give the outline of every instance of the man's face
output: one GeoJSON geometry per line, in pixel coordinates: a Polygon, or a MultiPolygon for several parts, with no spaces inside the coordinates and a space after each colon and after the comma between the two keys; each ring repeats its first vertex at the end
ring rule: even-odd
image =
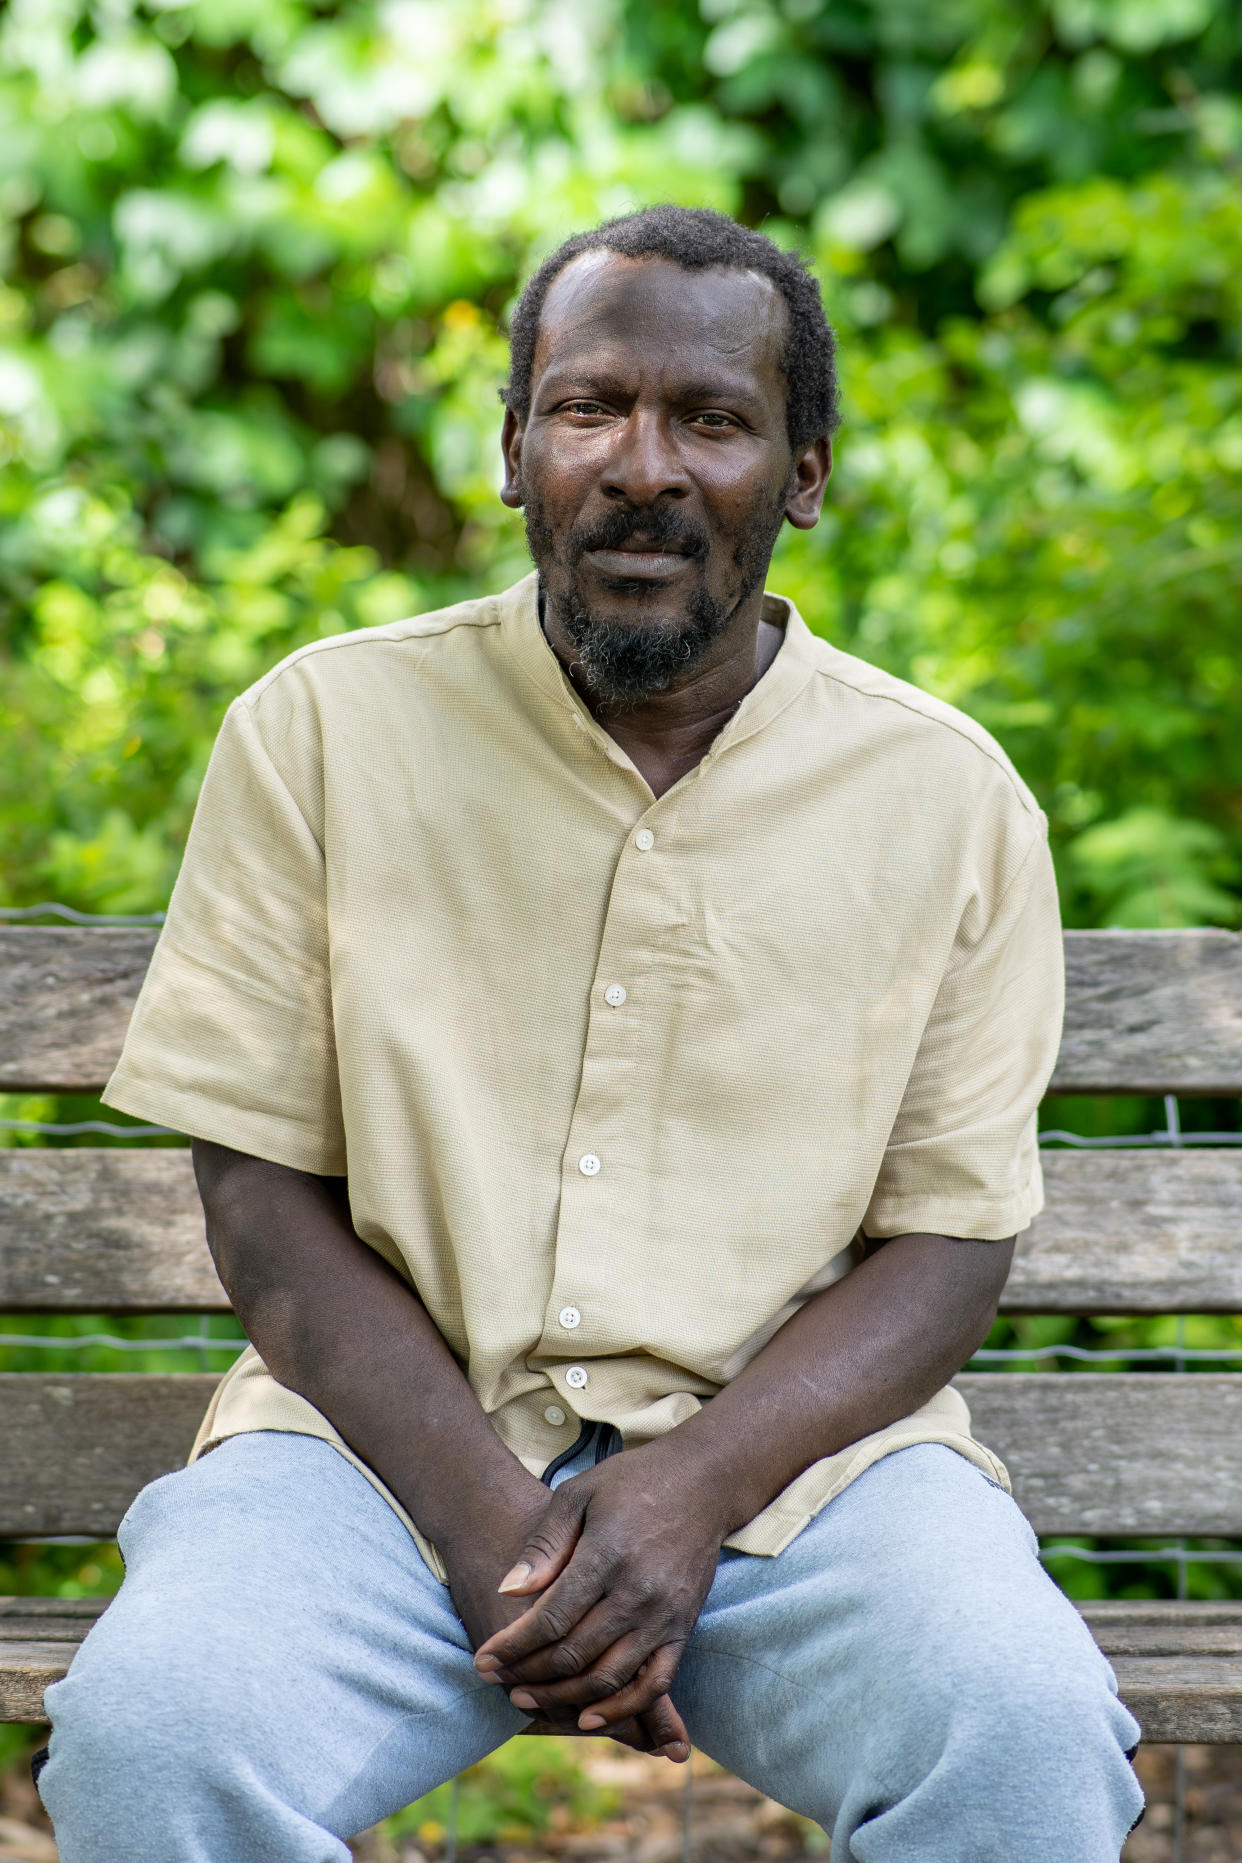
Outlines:
{"type": "Polygon", "coordinates": [[[786,381],[780,366],[788,314],[778,290],[761,275],[724,269],[689,271],[661,258],[633,259],[592,251],[571,262],[554,280],[542,309],[526,431],[506,417],[507,503],[525,505],[528,540],[544,589],[598,699],[615,703],[665,689],[689,673],[759,589],[798,474],[786,437],[786,381]]]}

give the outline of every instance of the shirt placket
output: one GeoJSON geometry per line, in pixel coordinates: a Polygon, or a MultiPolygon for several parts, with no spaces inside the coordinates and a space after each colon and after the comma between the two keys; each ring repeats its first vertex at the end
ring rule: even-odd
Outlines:
{"type": "Polygon", "coordinates": [[[592,1355],[615,1350],[617,1313],[628,1304],[620,1277],[633,1272],[631,1249],[636,1214],[634,1192],[643,1179],[644,1160],[636,1153],[652,1087],[644,1071],[644,1038],[654,1011],[660,943],[677,911],[670,864],[676,860],[676,802],[654,803],[630,828],[617,861],[592,985],[579,1088],[563,1156],[553,1278],[538,1352],[557,1391],[567,1402],[549,1405],[543,1414],[552,1423],[569,1408],[576,1416],[605,1417],[609,1406],[600,1369],[592,1365],[592,1355]]]}

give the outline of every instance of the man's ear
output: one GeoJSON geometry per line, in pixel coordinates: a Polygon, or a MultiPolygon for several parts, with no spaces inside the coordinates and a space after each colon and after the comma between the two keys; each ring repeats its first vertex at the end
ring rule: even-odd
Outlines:
{"type": "Polygon", "coordinates": [[[506,406],[502,430],[501,443],[504,462],[504,480],[500,496],[505,505],[515,509],[520,508],[524,501],[521,486],[520,461],[521,457],[522,429],[512,409],[506,406]]]}
{"type": "Polygon", "coordinates": [[[790,488],[783,514],[793,527],[804,530],[812,529],[818,521],[833,463],[832,438],[825,436],[811,443],[795,460],[791,469],[790,488]]]}

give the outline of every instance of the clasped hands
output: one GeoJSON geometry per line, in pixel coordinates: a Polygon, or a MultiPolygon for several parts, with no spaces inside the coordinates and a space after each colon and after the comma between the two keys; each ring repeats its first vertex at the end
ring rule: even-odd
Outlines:
{"type": "Polygon", "coordinates": [[[721,1485],[700,1468],[688,1469],[667,1438],[621,1453],[547,1491],[533,1476],[519,1503],[520,1536],[501,1534],[521,1548],[497,1585],[493,1552],[490,1599],[486,1596],[485,1557],[447,1557],[454,1600],[476,1647],[475,1667],[484,1679],[506,1687],[516,1707],[565,1726],[603,1735],[680,1763],[689,1757],[690,1745],[684,1724],[669,1695],[682,1653],[714,1577],[719,1550],[732,1525],[720,1503],[721,1485]]]}

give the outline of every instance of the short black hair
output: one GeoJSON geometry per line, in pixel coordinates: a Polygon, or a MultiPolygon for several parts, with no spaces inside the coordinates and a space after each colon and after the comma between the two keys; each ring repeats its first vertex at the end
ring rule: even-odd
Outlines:
{"type": "Polygon", "coordinates": [[[569,238],[540,265],[521,293],[510,320],[510,375],[502,394],[507,405],[523,427],[529,417],[534,357],[543,302],[554,279],[573,260],[587,251],[606,250],[629,258],[660,257],[691,271],[718,267],[755,272],[769,279],[781,293],[788,310],[788,331],[780,364],[788,384],[786,420],[789,443],[795,453],[835,430],[839,416],[834,333],[826,318],[817,281],[800,254],[780,248],[771,239],[714,210],[660,204],[616,218],[569,238]]]}

